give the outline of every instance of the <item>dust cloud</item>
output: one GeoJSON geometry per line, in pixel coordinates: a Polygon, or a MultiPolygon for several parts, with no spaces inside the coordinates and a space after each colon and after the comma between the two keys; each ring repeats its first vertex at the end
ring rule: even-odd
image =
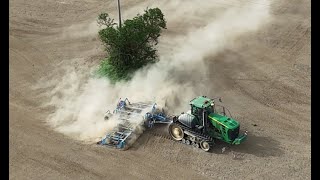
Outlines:
{"type": "MultiPolygon", "coordinates": [[[[76,70],[71,66],[63,66],[65,75],[40,83],[39,86],[50,85],[55,87],[46,95],[53,98],[44,105],[54,109],[47,121],[54,129],[75,139],[88,142],[101,138],[109,130],[116,126],[118,122],[115,118],[105,121],[103,117],[106,110],[115,110],[118,99],[127,97],[131,102],[142,101],[154,101],[161,106],[166,106],[170,113],[177,114],[188,109],[188,101],[196,96],[205,95],[210,91],[202,81],[210,69],[206,67],[203,61],[205,57],[216,54],[228,46],[232,46],[239,36],[253,32],[271,20],[269,13],[269,1],[264,0],[246,3],[228,1],[231,8],[222,9],[221,3],[225,5],[227,1],[177,1],[148,1],[137,6],[124,10],[124,18],[130,18],[138,13],[142,13],[145,7],[159,7],[163,12],[168,23],[168,28],[161,37],[159,45],[159,62],[151,66],[146,67],[136,73],[131,81],[118,83],[113,86],[107,79],[96,79],[89,76],[88,69],[76,70]],[[170,32],[170,27],[182,26],[183,32],[170,32]],[[212,11],[216,11],[216,16],[207,16],[212,11]]],[[[74,37],[90,35],[92,32],[97,33],[97,29],[88,27],[81,32],[75,33],[74,37]]]]}

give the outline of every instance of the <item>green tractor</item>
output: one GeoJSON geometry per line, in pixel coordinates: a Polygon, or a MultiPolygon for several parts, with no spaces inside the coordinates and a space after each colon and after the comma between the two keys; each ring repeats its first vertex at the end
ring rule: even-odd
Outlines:
{"type": "MultiPolygon", "coordinates": [[[[222,106],[222,112],[218,112],[218,105],[216,105],[214,99],[207,98],[206,96],[200,96],[190,101],[191,110],[178,116],[173,117],[173,121],[169,127],[169,133],[171,137],[175,140],[195,147],[200,148],[205,151],[209,151],[214,144],[214,138],[225,142],[229,144],[233,144],[237,145],[241,143],[246,140],[247,136],[247,130],[243,135],[239,135],[240,125],[237,121],[230,117],[226,116],[226,108],[222,106]]],[[[219,98],[220,103],[222,98],[219,98]]]]}

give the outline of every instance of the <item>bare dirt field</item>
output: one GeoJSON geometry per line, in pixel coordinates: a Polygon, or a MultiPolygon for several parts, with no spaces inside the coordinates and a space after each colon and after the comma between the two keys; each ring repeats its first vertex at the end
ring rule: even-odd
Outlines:
{"type": "MultiPolygon", "coordinates": [[[[205,95],[212,97],[222,96],[235,118],[241,122],[241,128],[250,131],[246,142],[238,146],[229,147],[226,152],[220,153],[224,143],[218,143],[213,152],[207,153],[156,135],[147,131],[126,151],[119,151],[76,140],[66,133],[60,133],[46,123],[49,115],[58,109],[42,105],[51,98],[47,93],[56,87],[48,86],[36,89],[32,87],[46,80],[58,79],[65,76],[64,72],[56,69],[68,66],[74,66],[78,72],[83,68],[96,66],[104,56],[103,48],[97,36],[98,29],[94,25],[97,15],[104,10],[117,20],[117,1],[87,0],[28,0],[10,0],[9,41],[9,171],[10,179],[311,179],[311,46],[310,42],[311,32],[311,2],[306,0],[290,0],[256,1],[252,0],[172,1],[164,0],[154,1],[122,0],[123,19],[128,18],[140,12],[148,6],[159,6],[163,11],[168,22],[168,29],[163,32],[159,46],[159,53],[169,57],[172,49],[181,51],[181,57],[189,60],[183,62],[172,76],[170,81],[183,85],[192,91],[183,101],[188,102],[192,96],[205,95]],[[262,8],[257,10],[248,8],[241,10],[245,6],[262,8]],[[219,18],[228,9],[230,13],[219,18]],[[193,60],[201,57],[201,61],[193,60]]],[[[180,100],[184,92],[180,91],[180,100]]],[[[165,131],[166,126],[158,131],[165,131]]]]}

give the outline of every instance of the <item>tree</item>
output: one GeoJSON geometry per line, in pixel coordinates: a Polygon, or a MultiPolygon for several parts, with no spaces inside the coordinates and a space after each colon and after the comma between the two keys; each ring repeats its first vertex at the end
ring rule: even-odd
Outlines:
{"type": "Polygon", "coordinates": [[[99,36],[104,45],[108,55],[101,63],[99,71],[99,74],[108,77],[114,81],[125,79],[126,80],[130,79],[133,72],[148,64],[158,62],[157,50],[155,48],[158,42],[162,29],[166,29],[166,22],[163,14],[159,8],[154,8],[150,9],[146,9],[143,15],[139,14],[132,19],[124,21],[121,28],[114,23],[107,13],[100,14],[97,21],[100,26],[106,26],[99,31],[99,36]]]}

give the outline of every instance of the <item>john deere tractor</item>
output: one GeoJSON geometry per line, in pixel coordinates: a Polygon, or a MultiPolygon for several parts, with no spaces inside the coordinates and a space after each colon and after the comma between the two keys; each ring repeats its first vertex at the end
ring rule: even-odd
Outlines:
{"type": "MultiPolygon", "coordinates": [[[[239,135],[240,124],[232,118],[227,116],[225,107],[221,106],[223,110],[222,112],[218,112],[218,108],[216,104],[214,99],[207,98],[206,96],[200,96],[190,101],[191,110],[178,116],[173,117],[173,121],[169,127],[169,133],[173,139],[177,141],[181,141],[186,144],[191,145],[197,148],[201,147],[200,148],[205,151],[209,151],[214,144],[214,140],[217,139],[225,142],[229,144],[233,144],[237,145],[242,143],[247,137],[247,131],[243,135],[239,135]]],[[[222,98],[219,98],[220,103],[222,98]]]]}

